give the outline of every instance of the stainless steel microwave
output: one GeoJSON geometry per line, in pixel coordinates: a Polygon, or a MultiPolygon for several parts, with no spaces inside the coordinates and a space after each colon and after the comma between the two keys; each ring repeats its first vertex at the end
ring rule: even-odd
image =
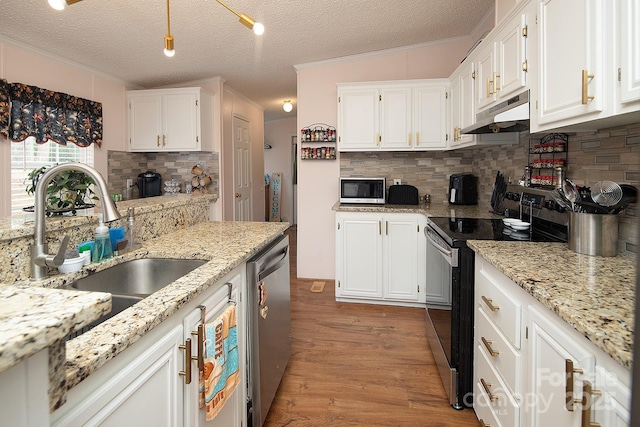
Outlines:
{"type": "Polygon", "coordinates": [[[367,204],[385,204],[386,182],[385,178],[373,178],[351,177],[340,177],[340,203],[367,204]]]}

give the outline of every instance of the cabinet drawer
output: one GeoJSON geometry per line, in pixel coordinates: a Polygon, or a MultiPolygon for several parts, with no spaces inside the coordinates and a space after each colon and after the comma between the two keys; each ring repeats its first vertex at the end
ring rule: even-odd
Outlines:
{"type": "Polygon", "coordinates": [[[478,413],[486,413],[488,409],[501,426],[520,426],[520,408],[518,403],[504,384],[495,370],[491,367],[491,363],[480,347],[476,347],[477,354],[476,359],[475,389],[474,400],[474,410],[478,413]]]}
{"type": "Polygon", "coordinates": [[[499,284],[501,277],[491,274],[492,267],[483,262],[483,268],[477,271],[476,278],[476,295],[477,305],[483,308],[486,312],[488,316],[501,331],[516,349],[520,349],[521,341],[522,307],[519,301],[505,290],[508,288],[499,284]]]}
{"type": "Polygon", "coordinates": [[[475,329],[475,336],[476,346],[482,348],[485,353],[492,364],[504,380],[508,388],[514,393],[520,393],[521,369],[521,354],[511,346],[489,319],[483,307],[476,310],[475,329]]]}
{"type": "MultiPolygon", "coordinates": [[[[497,419],[492,409],[489,405],[476,403],[474,406],[474,410],[479,421],[481,427],[504,427],[497,419]]],[[[478,381],[475,386],[475,394],[476,398],[484,393],[484,390],[482,390],[482,386],[478,381]]],[[[486,402],[486,393],[482,398],[482,402],[486,402]]]]}

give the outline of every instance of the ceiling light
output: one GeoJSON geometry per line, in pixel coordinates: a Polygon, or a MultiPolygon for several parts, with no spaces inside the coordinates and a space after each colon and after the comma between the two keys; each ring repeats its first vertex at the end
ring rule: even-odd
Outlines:
{"type": "Polygon", "coordinates": [[[242,24],[253,30],[256,35],[262,35],[264,32],[264,25],[255,21],[254,19],[247,15],[243,13],[241,14],[236,11],[220,0],[216,0],[218,3],[237,16],[242,24]]]}
{"type": "Polygon", "coordinates": [[[82,0],[48,0],[49,5],[54,9],[57,10],[63,10],[67,4],[70,5],[78,2],[82,0]]]}
{"type": "Polygon", "coordinates": [[[167,26],[168,30],[164,37],[164,54],[168,57],[172,57],[175,55],[174,44],[174,39],[171,34],[170,27],[170,0],[167,0],[167,26]]]}
{"type": "Polygon", "coordinates": [[[293,108],[293,106],[290,100],[288,100],[284,102],[283,106],[283,110],[286,112],[291,112],[293,108]]]}

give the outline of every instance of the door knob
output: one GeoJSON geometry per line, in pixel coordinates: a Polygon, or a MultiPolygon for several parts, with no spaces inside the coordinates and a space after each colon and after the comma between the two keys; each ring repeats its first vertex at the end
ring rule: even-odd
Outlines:
{"type": "Polygon", "coordinates": [[[235,196],[236,198],[240,198],[241,196],[241,194],[240,193],[236,193],[235,196]]]}

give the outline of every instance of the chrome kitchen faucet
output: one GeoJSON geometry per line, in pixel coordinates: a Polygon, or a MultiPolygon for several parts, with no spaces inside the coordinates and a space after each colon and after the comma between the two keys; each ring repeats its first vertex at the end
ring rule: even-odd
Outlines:
{"type": "Polygon", "coordinates": [[[32,266],[32,279],[39,280],[47,277],[47,267],[59,267],[64,261],[64,256],[69,239],[68,235],[64,235],[57,254],[53,255],[48,254],[45,232],[46,206],[45,198],[48,185],[59,172],[74,170],[82,172],[90,176],[96,184],[102,206],[102,211],[105,223],[118,219],[121,216],[109,195],[105,180],[97,170],[85,164],[73,162],[69,162],[53,166],[42,175],[37,184],[35,192],[35,211],[34,244],[31,250],[32,266]]]}

